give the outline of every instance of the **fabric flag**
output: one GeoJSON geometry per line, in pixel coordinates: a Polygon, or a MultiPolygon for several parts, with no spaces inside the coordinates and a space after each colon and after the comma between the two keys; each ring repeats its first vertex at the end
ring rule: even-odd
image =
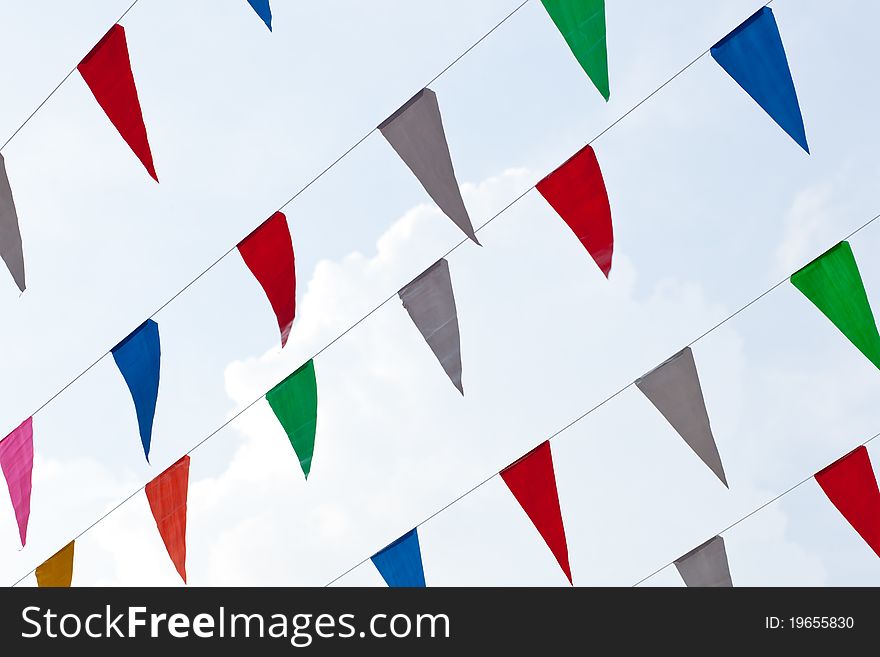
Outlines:
{"type": "Polygon", "coordinates": [[[844,240],[791,276],[791,283],[806,296],[876,367],[880,368],[880,336],[850,244],[844,240]]]}
{"type": "Polygon", "coordinates": [[[414,528],[370,558],[389,587],[393,588],[408,587],[426,587],[417,528],[414,528]]]}
{"type": "Polygon", "coordinates": [[[73,570],[74,552],[74,541],[72,541],[63,548],[39,566],[37,567],[35,572],[38,585],[39,588],[52,587],[59,587],[66,588],[71,586],[73,570]]]}
{"type": "Polygon", "coordinates": [[[317,386],[313,360],[309,360],[266,394],[267,401],[284,429],[297,456],[306,479],[309,475],[313,456],[317,422],[317,386]]]}
{"type": "Polygon", "coordinates": [[[33,447],[33,434],[32,417],[29,417],[0,442],[0,467],[5,477],[19,530],[20,539],[23,548],[26,542],[27,529],[30,512],[31,500],[33,460],[34,456],[33,447]]]}
{"type": "Polygon", "coordinates": [[[146,485],[145,492],[160,534],[169,555],[177,571],[186,584],[186,533],[188,484],[190,457],[186,455],[146,485]]]}
{"type": "Polygon", "coordinates": [[[253,9],[266,25],[270,31],[272,31],[272,27],[271,23],[272,19],[271,9],[269,0],[247,0],[253,9]]]}
{"type": "Polygon", "coordinates": [[[673,562],[685,583],[689,587],[733,587],[723,537],[716,536],[673,562]]]}
{"type": "Polygon", "coordinates": [[[0,254],[2,258],[20,291],[24,291],[26,287],[23,250],[19,222],[10,184],[8,179],[4,157],[0,153],[0,254]]]}
{"type": "Polygon", "coordinates": [[[607,102],[610,96],[607,55],[605,7],[605,0],[542,0],[543,5],[583,69],[607,102]]]}
{"type": "Polygon", "coordinates": [[[831,502],[851,525],[876,553],[880,557],[880,492],[867,449],[862,445],[815,475],[816,480],[831,502]]]}
{"type": "Polygon", "coordinates": [[[277,212],[237,245],[238,249],[245,263],[262,287],[269,300],[277,319],[281,335],[282,349],[285,345],[294,320],[296,285],[294,252],[286,217],[283,213],[277,212]]]}
{"type": "Polygon", "coordinates": [[[134,402],[142,445],[148,463],[151,441],[151,435],[157,400],[160,374],[160,344],[158,324],[152,320],[148,320],[111,350],[112,355],[130,391],[134,402]]]}
{"type": "Polygon", "coordinates": [[[768,114],[786,132],[809,154],[804,125],[794,85],[785,52],[773,12],[770,8],[764,6],[710,49],[711,55],[720,65],[768,114]]]}
{"type": "Polygon", "coordinates": [[[718,450],[712,433],[697,371],[691,349],[687,347],[636,381],[636,385],[681,436],[692,449],[726,486],[728,485],[718,450]]]}
{"type": "Polygon", "coordinates": [[[613,229],[610,205],[603,177],[594,150],[588,145],[537,184],[536,188],[576,235],[605,275],[609,276],[612,263],[613,247],[613,229]]]}
{"type": "Polygon", "coordinates": [[[398,294],[411,318],[452,382],[463,396],[463,391],[459,325],[448,263],[445,259],[441,259],[401,289],[398,294]]]}
{"type": "Polygon", "coordinates": [[[463,201],[455,174],[443,126],[436,94],[426,87],[406,103],[379,126],[379,130],[409,168],[442,211],[472,240],[479,245],[468,213],[463,201]]]}
{"type": "Polygon", "coordinates": [[[550,445],[549,441],[545,441],[518,461],[501,471],[500,475],[547,544],[571,584],[572,582],[567,545],[558,496],[550,445]]]}
{"type": "Polygon", "coordinates": [[[80,63],[77,68],[99,104],[122,137],[142,163],[150,175],[158,182],[130,62],[124,27],[116,24],[109,31],[80,63]]]}

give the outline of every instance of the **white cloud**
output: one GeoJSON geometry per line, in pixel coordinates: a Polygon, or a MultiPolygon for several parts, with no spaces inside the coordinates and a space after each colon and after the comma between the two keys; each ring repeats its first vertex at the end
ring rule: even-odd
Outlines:
{"type": "Polygon", "coordinates": [[[778,276],[788,276],[817,254],[817,250],[825,248],[839,238],[840,229],[835,220],[839,212],[835,197],[835,184],[826,181],[819,184],[805,188],[796,195],[785,216],[783,238],[776,251],[775,271],[778,276]]]}

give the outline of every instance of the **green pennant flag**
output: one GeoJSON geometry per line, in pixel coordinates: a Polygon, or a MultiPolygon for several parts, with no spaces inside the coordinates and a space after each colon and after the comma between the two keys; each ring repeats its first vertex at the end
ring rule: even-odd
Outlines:
{"type": "Polygon", "coordinates": [[[610,96],[607,56],[605,9],[605,0],[542,0],[543,5],[582,67],[607,102],[610,96]]]}
{"type": "Polygon", "coordinates": [[[300,460],[301,466],[307,480],[309,474],[313,455],[316,431],[317,411],[317,386],[313,360],[310,360],[265,394],[267,401],[287,434],[291,444],[300,460]]]}
{"type": "Polygon", "coordinates": [[[850,244],[844,240],[791,276],[791,282],[875,365],[880,369],[880,336],[850,244]]]}

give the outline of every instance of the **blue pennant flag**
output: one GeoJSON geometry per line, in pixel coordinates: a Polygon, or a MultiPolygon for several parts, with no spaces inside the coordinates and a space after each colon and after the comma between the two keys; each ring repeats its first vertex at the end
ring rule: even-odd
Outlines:
{"type": "Polygon", "coordinates": [[[272,30],[271,22],[272,18],[269,0],[248,0],[249,3],[271,32],[272,30]]]}
{"type": "Polygon", "coordinates": [[[795,89],[782,42],[773,12],[769,7],[763,7],[711,48],[711,55],[722,67],[770,116],[786,132],[809,154],[809,150],[802,117],[795,89]]]}
{"type": "Polygon", "coordinates": [[[404,535],[370,558],[389,587],[426,587],[421,557],[417,527],[404,535]]]}
{"type": "Polygon", "coordinates": [[[148,463],[151,441],[151,434],[158,393],[160,369],[160,343],[158,325],[154,320],[148,320],[112,349],[112,355],[130,390],[135,406],[141,440],[148,463]]]}

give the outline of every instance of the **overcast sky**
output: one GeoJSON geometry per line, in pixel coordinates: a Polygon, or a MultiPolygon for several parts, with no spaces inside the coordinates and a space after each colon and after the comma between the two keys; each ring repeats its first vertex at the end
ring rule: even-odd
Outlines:
{"type": "MultiPolygon", "coordinates": [[[[777,0],[772,4],[791,66],[812,153],[807,155],[707,56],[594,143],[611,200],[616,245],[610,281],[535,190],[478,234],[484,248],[467,243],[448,256],[461,327],[465,398],[454,389],[396,298],[315,359],[320,407],[314,460],[307,484],[284,432],[263,400],[191,454],[187,568],[191,585],[324,585],[653,367],[878,213],[876,91],[870,80],[880,8],[872,3],[777,0]]],[[[78,74],[74,74],[3,151],[22,226],[29,288],[21,297],[5,271],[0,277],[1,435],[5,434],[237,242],[519,4],[519,0],[274,2],[271,34],[244,0],[141,0],[123,21],[160,185],[152,181],[107,120],[78,74]]],[[[149,465],[144,461],[131,397],[109,356],[34,417],[35,465],[28,545],[23,551],[5,491],[0,500],[0,572],[11,585],[458,243],[462,234],[437,208],[377,131],[286,208],[298,262],[297,320],[283,353],[269,303],[235,252],[158,314],[163,368],[149,465]]],[[[693,347],[712,425],[730,485],[726,490],[634,386],[561,434],[551,443],[575,585],[632,585],[879,432],[880,372],[787,282],[693,347]]],[[[431,86],[437,93],[456,170],[475,226],[490,218],[760,6],[759,0],[649,2],[613,0],[607,10],[611,100],[606,104],[577,64],[538,0],[533,0],[431,86]]],[[[811,480],[724,534],[735,585],[879,585],[880,562],[811,480]]],[[[498,477],[419,528],[428,585],[568,585],[550,551],[498,477]]],[[[0,5],[1,138],[5,139],[123,12],[130,0],[48,1],[0,5]]],[[[77,541],[74,585],[179,585],[142,491],[77,541]]],[[[880,227],[871,226],[851,240],[870,299],[880,304],[880,227]]],[[[337,582],[341,585],[383,585],[369,561],[337,582]]],[[[644,585],[683,585],[671,566],[644,585]]],[[[879,440],[868,451],[880,463],[879,440]]]]}

